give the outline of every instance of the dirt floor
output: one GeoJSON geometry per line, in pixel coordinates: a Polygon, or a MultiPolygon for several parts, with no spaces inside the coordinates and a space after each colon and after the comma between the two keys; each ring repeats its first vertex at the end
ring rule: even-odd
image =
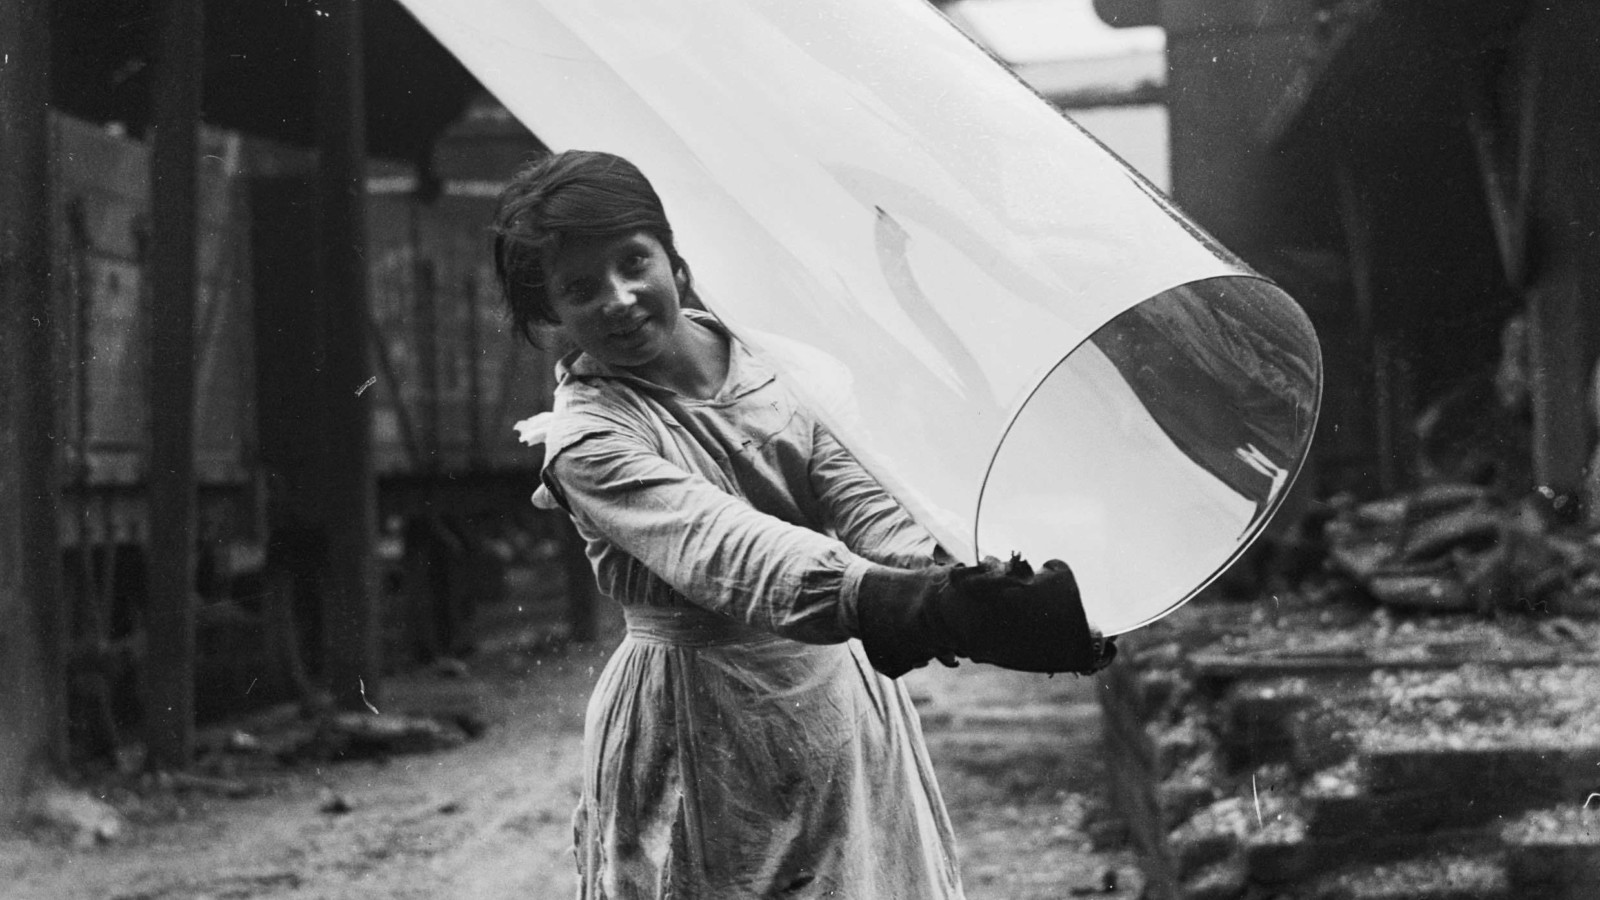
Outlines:
{"type": "MultiPolygon", "coordinates": [[[[389,679],[379,700],[388,713],[466,712],[488,726],[479,737],[453,749],[364,761],[245,770],[217,785],[125,781],[92,787],[123,817],[116,838],[84,847],[42,830],[0,835],[0,899],[17,900],[351,900],[358,898],[496,899],[569,897],[573,892],[569,817],[579,788],[578,763],[584,702],[613,641],[590,645],[551,643],[540,629],[505,621],[463,668],[423,670],[389,679]]],[[[1102,784],[1096,680],[1022,675],[968,664],[952,671],[933,666],[910,676],[961,849],[964,878],[970,900],[1038,900],[1075,896],[1138,897],[1139,877],[1128,851],[1090,842],[1102,784]]]]}

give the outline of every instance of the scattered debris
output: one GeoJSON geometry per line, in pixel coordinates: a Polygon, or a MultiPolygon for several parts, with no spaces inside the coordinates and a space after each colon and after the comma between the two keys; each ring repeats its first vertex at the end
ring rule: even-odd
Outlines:
{"type": "Polygon", "coordinates": [[[199,736],[197,768],[208,775],[229,778],[246,771],[272,770],[308,762],[370,758],[433,752],[450,749],[483,736],[490,724],[479,714],[470,710],[447,710],[424,715],[391,713],[379,715],[361,711],[336,711],[330,707],[289,704],[262,713],[241,724],[199,736]]]}
{"type": "Polygon", "coordinates": [[[1461,856],[1445,856],[1438,858],[1402,861],[1393,863],[1354,867],[1327,878],[1313,896],[1330,900],[1346,898],[1408,898],[1429,897],[1496,898],[1510,896],[1505,870],[1490,860],[1461,856]]]}
{"type": "Polygon", "coordinates": [[[344,815],[353,811],[354,806],[346,796],[327,788],[320,799],[318,808],[321,813],[329,815],[344,815]]]}
{"type": "Polygon", "coordinates": [[[1572,805],[1554,808],[1534,810],[1514,820],[1503,829],[1502,836],[1509,844],[1531,844],[1535,843],[1586,846],[1600,850],[1600,811],[1572,805]]]}
{"type": "Polygon", "coordinates": [[[1533,503],[1510,504],[1485,487],[1467,484],[1438,484],[1388,498],[1358,504],[1349,498],[1335,501],[1335,516],[1323,526],[1330,568],[1353,581],[1378,601],[1398,608],[1439,612],[1524,612],[1600,616],[1600,546],[1586,533],[1544,514],[1533,503]]]}
{"type": "Polygon", "coordinates": [[[459,711],[443,717],[460,729],[467,738],[475,740],[481,737],[488,731],[490,723],[482,716],[474,712],[468,711],[459,711]]]}
{"type": "Polygon", "coordinates": [[[258,752],[263,748],[260,740],[250,733],[240,730],[236,730],[229,733],[225,746],[229,751],[244,753],[251,753],[258,752]]]}
{"type": "Polygon", "coordinates": [[[443,656],[435,660],[430,667],[433,674],[443,678],[449,678],[456,679],[468,677],[470,671],[466,663],[458,658],[443,656]]]}
{"type": "Polygon", "coordinates": [[[431,718],[400,715],[377,716],[357,712],[333,714],[319,722],[314,739],[309,749],[327,759],[355,759],[432,752],[456,747],[465,743],[469,736],[458,726],[431,718]]]}
{"type": "Polygon", "coordinates": [[[160,772],[155,775],[156,785],[162,788],[179,791],[192,792],[237,799],[261,793],[261,789],[258,785],[239,779],[213,777],[185,772],[160,772]]]}
{"type": "Polygon", "coordinates": [[[115,841],[123,834],[124,819],[112,806],[80,790],[75,790],[54,782],[40,788],[29,797],[27,819],[32,825],[60,835],[75,847],[84,848],[115,841]]]}
{"type": "Polygon", "coordinates": [[[1120,879],[1119,871],[1115,868],[1107,867],[1100,874],[1095,885],[1082,885],[1071,887],[1068,892],[1070,896],[1091,896],[1099,894],[1114,894],[1119,891],[1120,879]]]}

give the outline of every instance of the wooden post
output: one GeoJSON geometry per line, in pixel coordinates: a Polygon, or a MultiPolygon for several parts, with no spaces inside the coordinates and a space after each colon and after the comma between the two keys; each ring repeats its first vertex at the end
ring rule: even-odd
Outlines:
{"type": "MultiPolygon", "coordinates": [[[[422,424],[420,450],[423,457],[417,461],[419,472],[435,475],[440,471],[443,427],[439,394],[441,361],[437,337],[439,328],[437,274],[426,245],[422,223],[423,212],[419,203],[412,203],[409,213],[409,241],[412,255],[411,274],[415,350],[419,363],[417,369],[423,397],[419,411],[422,424]]],[[[403,405],[402,395],[398,391],[394,394],[396,405],[403,405]]]]}
{"type": "Polygon", "coordinates": [[[203,41],[202,0],[164,0],[159,6],[159,40],[154,79],[153,112],[154,135],[151,162],[150,326],[149,397],[151,437],[149,486],[150,534],[147,693],[147,741],[151,768],[184,769],[191,763],[194,747],[195,612],[193,605],[195,524],[194,436],[195,358],[195,309],[197,300],[198,138],[203,41]]]}
{"type": "Polygon", "coordinates": [[[1387,334],[1380,333],[1377,323],[1374,269],[1375,265],[1370,210],[1354,169],[1346,160],[1336,165],[1335,176],[1354,303],[1359,356],[1366,395],[1373,401],[1372,416],[1362,425],[1370,431],[1378,491],[1387,495],[1397,490],[1401,480],[1396,433],[1393,346],[1387,334]]]}
{"type": "Polygon", "coordinates": [[[365,242],[365,143],[360,0],[321,0],[316,24],[317,128],[319,156],[318,287],[321,317],[323,440],[320,462],[321,519],[328,538],[329,564],[323,669],[336,704],[345,709],[363,709],[377,702],[381,634],[373,544],[376,527],[376,494],[370,447],[372,394],[360,389],[374,373],[368,353],[365,242]]]}
{"type": "Polygon", "coordinates": [[[1529,291],[1528,312],[1532,418],[1532,459],[1535,481],[1553,497],[1563,498],[1563,511],[1575,513],[1577,509],[1565,507],[1580,498],[1589,451],[1589,404],[1587,396],[1588,372],[1585,362],[1584,306],[1588,301],[1577,280],[1564,272],[1561,277],[1548,277],[1529,291]]]}
{"type": "Polygon", "coordinates": [[[0,648],[0,797],[0,809],[7,809],[36,778],[38,770],[60,765],[66,757],[65,644],[57,505],[58,484],[55,439],[55,331],[51,286],[49,120],[50,3],[33,0],[0,0],[0,317],[0,648]]]}

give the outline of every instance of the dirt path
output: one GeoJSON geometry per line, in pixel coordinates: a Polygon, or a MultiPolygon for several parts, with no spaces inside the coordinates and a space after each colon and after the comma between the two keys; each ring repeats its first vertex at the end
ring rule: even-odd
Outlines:
{"type": "MultiPolygon", "coordinates": [[[[10,900],[363,900],[374,898],[498,900],[571,897],[570,815],[577,793],[583,703],[607,652],[604,647],[543,648],[504,638],[472,661],[469,678],[419,672],[385,683],[384,711],[471,710],[491,724],[482,738],[454,750],[368,762],[310,766],[257,779],[262,795],[236,800],[156,789],[122,805],[131,820],[121,838],[105,846],[80,850],[36,838],[0,837],[0,898],[10,900]],[[326,812],[334,798],[349,811],[326,812]]],[[[1082,820],[1100,770],[1092,680],[1036,678],[970,665],[957,670],[925,669],[910,677],[960,843],[969,900],[1028,900],[1079,895],[1137,897],[1131,859],[1124,853],[1096,853],[1088,847],[1082,820]],[[1121,890],[1100,892],[1109,870],[1121,890]]]]}
{"type": "Polygon", "coordinates": [[[426,672],[394,678],[385,685],[384,711],[409,712],[470,710],[490,724],[483,737],[454,750],[366,762],[298,767],[289,773],[253,779],[265,792],[259,797],[231,799],[156,791],[137,802],[117,804],[129,811],[130,824],[119,841],[90,850],[73,849],[38,840],[0,839],[0,896],[9,900],[229,900],[248,898],[339,900],[362,898],[538,898],[570,895],[570,812],[578,791],[576,776],[584,699],[605,653],[600,648],[532,649],[511,646],[480,656],[463,679],[426,672]],[[344,812],[324,811],[335,797],[349,808],[344,812]]]}
{"type": "Polygon", "coordinates": [[[1095,696],[1099,681],[1071,676],[1043,677],[966,664],[952,670],[935,665],[912,674],[910,685],[922,711],[924,731],[957,836],[967,900],[1056,900],[1076,896],[1136,898],[1143,886],[1131,851],[1119,848],[1097,850],[1089,839],[1090,821],[1104,803],[1099,708],[1095,696]]]}

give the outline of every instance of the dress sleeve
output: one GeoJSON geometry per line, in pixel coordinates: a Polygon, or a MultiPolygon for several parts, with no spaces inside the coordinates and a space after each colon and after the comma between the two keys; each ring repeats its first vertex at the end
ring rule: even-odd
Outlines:
{"type": "Polygon", "coordinates": [[[546,476],[557,484],[567,506],[579,524],[631,556],[693,603],[787,638],[810,643],[839,643],[851,636],[850,622],[861,577],[871,563],[852,553],[840,541],[761,512],[703,478],[667,461],[642,438],[621,431],[589,434],[563,448],[547,465],[546,476]]]}
{"type": "Polygon", "coordinates": [[[813,490],[823,509],[827,525],[852,551],[877,563],[904,568],[916,568],[955,561],[937,543],[934,537],[905,511],[837,440],[827,428],[819,423],[814,426],[815,436],[810,475],[813,490]]]}

